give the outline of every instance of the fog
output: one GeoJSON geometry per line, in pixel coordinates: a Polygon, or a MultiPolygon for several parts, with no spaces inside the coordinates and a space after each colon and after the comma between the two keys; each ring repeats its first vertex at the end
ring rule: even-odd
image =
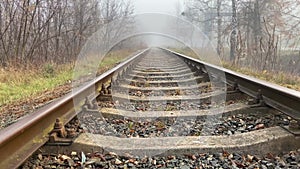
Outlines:
{"type": "Polygon", "coordinates": [[[181,11],[183,10],[184,1],[182,0],[132,0],[135,9],[135,13],[137,14],[144,13],[163,13],[167,14],[176,15],[178,14],[178,10],[181,11]]]}

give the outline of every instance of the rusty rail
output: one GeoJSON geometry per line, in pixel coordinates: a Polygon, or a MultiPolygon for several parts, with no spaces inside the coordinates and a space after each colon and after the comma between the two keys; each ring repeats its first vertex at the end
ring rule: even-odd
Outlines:
{"type": "MultiPolygon", "coordinates": [[[[0,131],[0,164],[1,168],[16,168],[21,164],[40,147],[46,143],[49,138],[49,134],[52,129],[56,119],[59,118],[64,124],[71,120],[76,114],[74,108],[74,102],[73,98],[79,98],[83,101],[86,97],[92,94],[95,90],[95,86],[100,85],[111,78],[113,74],[125,67],[148,50],[148,48],[138,54],[101,75],[75,92],[71,93],[60,99],[42,108],[30,115],[25,117],[14,124],[0,131]]],[[[254,97],[261,97],[263,102],[289,115],[300,122],[300,92],[289,89],[234,72],[227,69],[212,65],[170,50],[161,48],[171,53],[183,58],[186,62],[193,63],[196,67],[200,69],[204,67],[214,76],[218,76],[218,73],[225,74],[225,79],[220,79],[232,86],[236,86],[241,91],[254,97]]]]}
{"type": "Polygon", "coordinates": [[[245,75],[238,73],[232,71],[224,68],[206,63],[190,57],[170,50],[169,49],[161,48],[167,51],[181,57],[189,62],[193,62],[195,65],[200,65],[210,71],[208,73],[216,74],[225,73],[225,79],[221,79],[229,85],[238,87],[239,90],[255,98],[260,97],[264,103],[272,107],[277,109],[286,114],[290,116],[299,122],[300,120],[300,92],[293,90],[274,84],[261,80],[245,75]]]}
{"type": "Polygon", "coordinates": [[[149,49],[146,49],[124,62],[118,65],[112,69],[106,72],[84,86],[80,88],[75,92],[68,94],[62,98],[48,105],[25,117],[19,120],[19,121],[0,131],[0,168],[5,169],[17,168],[19,166],[39,148],[47,142],[49,138],[49,134],[51,131],[57,118],[65,124],[68,122],[76,115],[74,107],[74,103],[73,98],[78,98],[83,99],[91,94],[95,91],[95,85],[99,85],[103,82],[110,79],[115,72],[117,72],[129,64],[134,60],[146,52],[149,49]]]}

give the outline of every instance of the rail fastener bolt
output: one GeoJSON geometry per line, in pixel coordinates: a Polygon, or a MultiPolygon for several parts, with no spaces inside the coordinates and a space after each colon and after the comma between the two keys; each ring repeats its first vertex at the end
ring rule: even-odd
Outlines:
{"type": "Polygon", "coordinates": [[[290,129],[299,130],[300,129],[300,125],[298,121],[296,120],[291,120],[289,126],[290,129]]]}
{"type": "Polygon", "coordinates": [[[56,119],[56,121],[54,125],[54,129],[53,129],[52,133],[55,132],[57,133],[59,137],[64,138],[67,136],[67,133],[63,124],[59,119],[56,119]]]}

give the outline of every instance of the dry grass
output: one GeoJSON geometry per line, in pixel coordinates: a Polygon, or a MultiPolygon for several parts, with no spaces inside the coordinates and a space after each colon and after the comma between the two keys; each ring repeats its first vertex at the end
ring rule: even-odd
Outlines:
{"type": "Polygon", "coordinates": [[[243,67],[233,66],[232,64],[225,62],[224,61],[223,66],[226,68],[244,74],[263,80],[273,83],[292,89],[300,91],[300,77],[298,76],[294,76],[290,74],[283,72],[270,72],[266,70],[262,71],[259,71],[248,68],[243,67]]]}
{"type": "Polygon", "coordinates": [[[30,69],[12,69],[2,70],[0,74],[0,106],[4,104],[10,103],[14,101],[22,99],[36,95],[42,91],[52,89],[57,86],[64,84],[70,81],[72,77],[72,70],[73,64],[59,65],[51,65],[47,64],[43,66],[44,67],[28,70],[30,69]]]}
{"type": "MultiPolygon", "coordinates": [[[[0,107],[6,104],[12,104],[15,102],[21,102],[27,99],[32,98],[30,99],[40,96],[44,91],[53,90],[57,87],[65,84],[70,83],[73,78],[73,73],[74,63],[70,63],[62,65],[55,65],[47,63],[39,67],[34,67],[23,69],[14,68],[4,69],[0,70],[0,107]]],[[[104,58],[100,64],[98,73],[102,73],[107,70],[111,68],[119,62],[123,60],[130,55],[131,51],[116,51],[110,53],[104,58]]]]}
{"type": "MultiPolygon", "coordinates": [[[[300,78],[299,76],[295,76],[284,72],[271,72],[266,70],[262,71],[252,70],[254,69],[243,67],[235,66],[230,63],[226,62],[223,62],[222,65],[226,68],[244,74],[263,80],[273,83],[292,89],[300,91],[300,78]]],[[[185,48],[183,49],[171,49],[171,50],[190,56],[194,58],[198,59],[200,58],[196,57],[195,53],[189,49],[185,48]]]]}

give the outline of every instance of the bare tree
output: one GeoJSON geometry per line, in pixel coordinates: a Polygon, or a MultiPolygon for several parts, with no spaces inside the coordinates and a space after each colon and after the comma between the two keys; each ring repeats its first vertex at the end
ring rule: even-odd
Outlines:
{"type": "Polygon", "coordinates": [[[232,16],[230,5],[229,6],[230,2],[229,0],[192,0],[188,1],[185,13],[187,13],[187,17],[193,22],[203,28],[203,32],[212,40],[216,40],[216,50],[219,56],[223,57],[224,53],[224,46],[225,41],[226,31],[229,30],[228,33],[232,32],[228,28],[228,23],[232,22],[229,20],[232,16]]]}
{"type": "MultiPolygon", "coordinates": [[[[299,49],[300,17],[298,17],[300,12],[299,9],[300,1],[294,0],[226,0],[222,1],[218,0],[213,1],[201,0],[190,0],[187,7],[186,16],[190,18],[190,20],[196,23],[204,23],[205,26],[212,30],[212,36],[209,36],[216,39],[217,43],[217,50],[220,56],[222,49],[232,63],[246,65],[258,69],[269,69],[273,70],[280,65],[280,51],[293,50],[299,49]],[[228,45],[225,39],[228,39],[228,45]]],[[[209,29],[204,27],[204,32],[209,29]]],[[[293,61],[290,63],[298,63],[297,61],[293,61]]]]}
{"type": "Polygon", "coordinates": [[[105,45],[110,45],[110,41],[115,41],[113,40],[120,36],[120,35],[132,30],[132,28],[130,28],[132,21],[131,15],[133,14],[133,7],[130,1],[120,0],[101,0],[100,4],[101,4],[101,10],[100,16],[101,14],[101,20],[103,24],[108,24],[114,21],[113,24],[107,25],[106,28],[105,32],[103,32],[105,41],[105,45]]]}
{"type": "Polygon", "coordinates": [[[25,65],[33,63],[38,64],[42,62],[54,62],[61,63],[69,61],[75,58],[88,37],[102,26],[109,21],[126,16],[132,15],[133,10],[129,2],[113,0],[38,0],[2,0],[0,4],[0,65],[7,66],[11,63],[18,65],[25,65]],[[104,16],[103,12],[106,8],[109,15],[104,16]]]}

